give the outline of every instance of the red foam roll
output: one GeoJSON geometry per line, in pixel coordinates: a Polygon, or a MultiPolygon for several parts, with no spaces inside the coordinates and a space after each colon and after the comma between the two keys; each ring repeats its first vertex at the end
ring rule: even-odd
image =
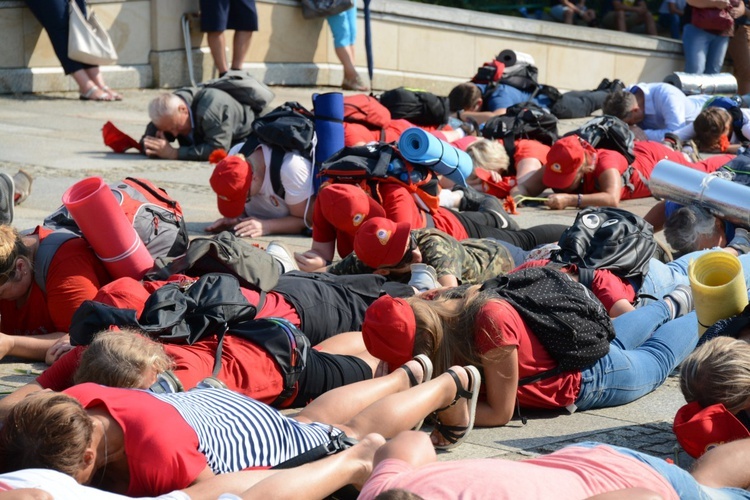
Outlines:
{"type": "Polygon", "coordinates": [[[63,195],[62,200],[70,214],[97,255],[103,261],[112,278],[130,277],[138,280],[153,267],[154,261],[132,224],[128,219],[107,184],[99,177],[90,177],[71,186],[63,195]]]}

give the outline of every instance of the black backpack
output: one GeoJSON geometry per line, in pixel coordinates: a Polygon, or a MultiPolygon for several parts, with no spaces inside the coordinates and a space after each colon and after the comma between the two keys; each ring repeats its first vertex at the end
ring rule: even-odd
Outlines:
{"type": "Polygon", "coordinates": [[[564,135],[576,135],[584,139],[593,147],[599,149],[608,149],[621,153],[627,160],[629,165],[635,161],[634,146],[635,136],[626,123],[616,117],[608,115],[604,115],[591,119],[578,129],[564,135]]]}
{"type": "Polygon", "coordinates": [[[644,219],[637,215],[622,209],[609,207],[589,207],[580,211],[572,225],[562,233],[558,243],[561,248],[553,253],[551,257],[552,262],[563,264],[575,264],[578,268],[580,281],[588,287],[592,285],[594,269],[606,269],[623,278],[633,278],[639,282],[649,269],[649,262],[657,248],[657,244],[654,238],[652,225],[644,219]]]}
{"type": "Polygon", "coordinates": [[[554,87],[538,83],[538,68],[531,64],[523,63],[519,63],[512,66],[506,66],[498,79],[497,65],[498,59],[496,60],[485,64],[479,68],[472,80],[472,82],[485,85],[483,96],[483,102],[488,103],[494,91],[498,85],[508,85],[524,92],[528,92],[532,94],[530,100],[540,94],[547,96],[550,100],[553,103],[560,99],[561,95],[559,91],[554,87]]]}
{"type": "Polygon", "coordinates": [[[286,193],[281,182],[280,173],[284,155],[291,152],[302,155],[312,162],[312,152],[315,135],[313,114],[297,102],[287,102],[261,117],[256,118],[252,124],[252,131],[239,153],[247,157],[262,143],[272,147],[270,170],[270,178],[274,192],[282,199],[286,193]]]}
{"type": "Polygon", "coordinates": [[[423,91],[415,91],[400,87],[384,92],[379,99],[381,104],[390,111],[392,119],[405,119],[416,125],[423,126],[442,126],[448,122],[450,115],[450,110],[448,98],[423,91]]]}
{"type": "Polygon", "coordinates": [[[487,281],[481,287],[481,291],[489,291],[510,303],[553,358],[559,362],[556,368],[519,380],[519,386],[539,381],[565,371],[585,369],[609,353],[610,343],[615,337],[615,332],[611,321],[601,302],[585,287],[566,274],[547,267],[536,267],[521,270],[487,281]]]}
{"type": "Polygon", "coordinates": [[[519,139],[527,139],[536,140],[550,147],[558,138],[558,119],[547,110],[532,103],[525,103],[508,107],[505,115],[495,116],[486,122],[482,132],[483,137],[493,140],[501,140],[512,163],[515,150],[515,141],[519,139]]]}

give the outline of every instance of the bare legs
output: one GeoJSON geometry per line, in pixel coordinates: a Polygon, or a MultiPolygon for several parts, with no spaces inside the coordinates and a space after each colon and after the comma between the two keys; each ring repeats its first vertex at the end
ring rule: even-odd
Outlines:
{"type": "MultiPolygon", "coordinates": [[[[220,74],[226,73],[230,68],[228,65],[226,55],[226,42],[224,32],[207,32],[207,41],[217,69],[220,74]]],[[[235,31],[233,39],[233,48],[231,69],[241,69],[250,46],[253,31],[235,31]]]]}
{"type": "Polygon", "coordinates": [[[354,45],[349,45],[351,46],[336,47],[335,52],[343,67],[344,71],[344,78],[347,80],[355,80],[358,76],[354,63],[355,59],[354,45]]]}
{"type": "Polygon", "coordinates": [[[108,93],[104,88],[107,85],[98,85],[97,80],[103,84],[102,78],[98,71],[98,66],[95,73],[93,72],[94,68],[86,69],[81,69],[74,72],[71,75],[78,85],[80,95],[85,99],[101,101],[110,101],[114,100],[113,96],[108,93]],[[95,74],[95,79],[88,73],[91,72],[95,74]]]}

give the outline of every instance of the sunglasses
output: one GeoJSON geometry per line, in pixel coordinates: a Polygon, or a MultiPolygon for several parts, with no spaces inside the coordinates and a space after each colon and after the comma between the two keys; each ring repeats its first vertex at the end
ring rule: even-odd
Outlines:
{"type": "Polygon", "coordinates": [[[415,236],[410,233],[409,244],[403,257],[399,262],[394,265],[386,267],[393,269],[398,269],[407,265],[411,264],[413,260],[413,251],[417,248],[417,244],[415,236]]]}

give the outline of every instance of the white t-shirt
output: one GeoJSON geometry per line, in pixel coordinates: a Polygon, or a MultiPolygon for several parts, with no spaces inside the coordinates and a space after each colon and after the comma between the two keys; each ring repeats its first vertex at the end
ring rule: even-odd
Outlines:
{"type": "MultiPolygon", "coordinates": [[[[270,171],[272,148],[264,144],[260,144],[266,166],[264,178],[260,191],[245,204],[245,215],[266,219],[279,218],[289,215],[289,205],[294,205],[307,200],[313,195],[313,180],[312,165],[310,161],[300,155],[293,153],[286,153],[282,162],[280,178],[285,194],[283,199],[277,196],[274,192],[270,176],[270,171]]],[[[237,144],[229,151],[229,155],[236,154],[245,143],[237,144]]]]}
{"type": "MultiPolygon", "coordinates": [[[[57,500],[128,500],[130,497],[108,492],[80,484],[72,477],[58,471],[43,469],[28,469],[0,475],[0,491],[4,491],[23,488],[33,488],[45,491],[53,496],[57,500]]],[[[156,497],[147,497],[162,500],[190,500],[188,495],[179,490],[156,497]]],[[[146,496],[141,499],[146,500],[146,496]]]]}

